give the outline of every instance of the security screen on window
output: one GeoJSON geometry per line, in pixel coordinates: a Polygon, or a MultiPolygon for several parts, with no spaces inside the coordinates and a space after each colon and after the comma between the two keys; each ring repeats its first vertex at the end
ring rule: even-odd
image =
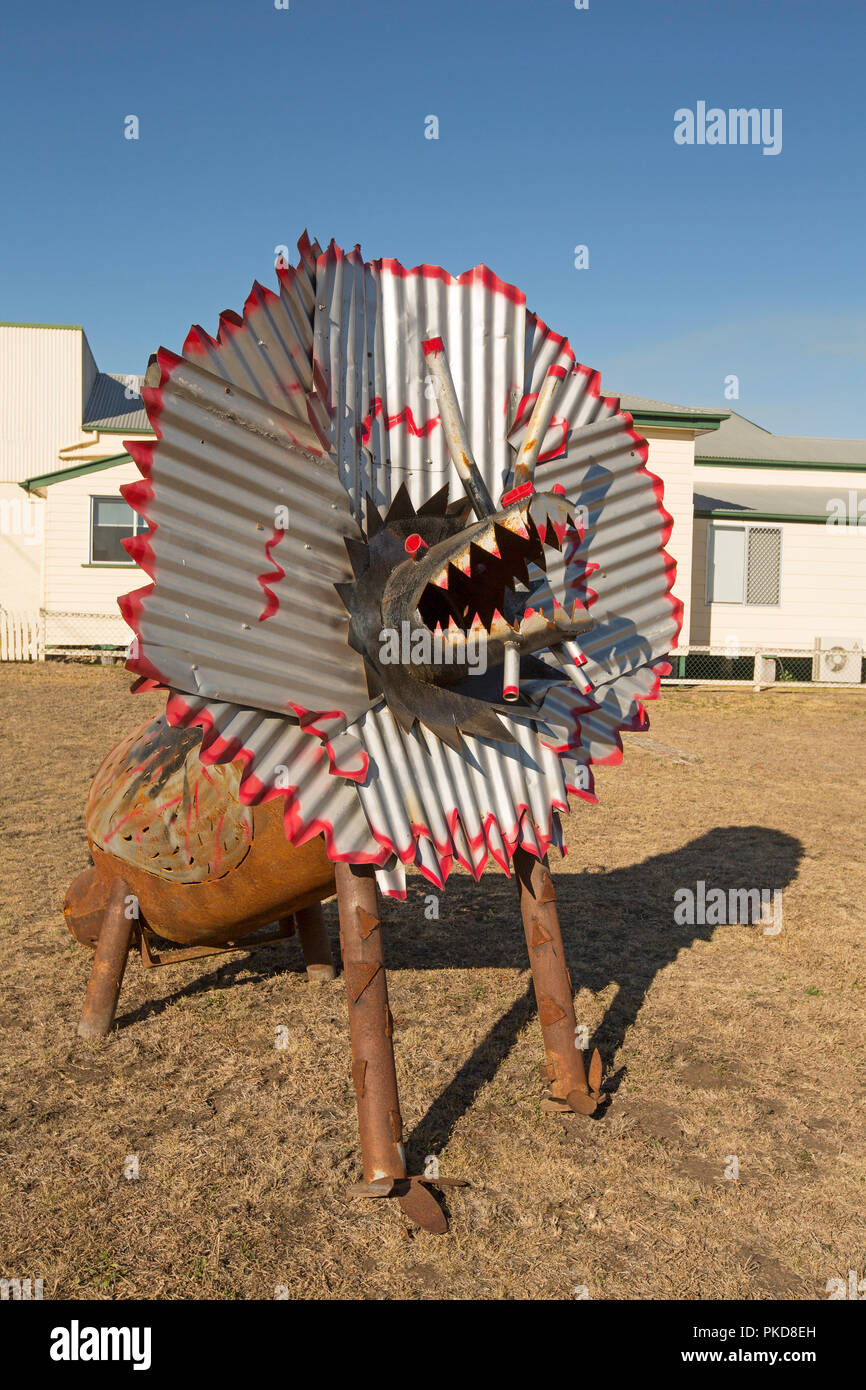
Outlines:
{"type": "Polygon", "coordinates": [[[132,536],[147,526],[123,499],[116,497],[91,497],[91,564],[133,564],[121,543],[123,538],[132,536]]]}
{"type": "Polygon", "coordinates": [[[778,606],[780,602],[782,528],[754,525],[732,526],[711,523],[709,528],[707,562],[707,602],[739,604],[749,606],[778,606]]]}

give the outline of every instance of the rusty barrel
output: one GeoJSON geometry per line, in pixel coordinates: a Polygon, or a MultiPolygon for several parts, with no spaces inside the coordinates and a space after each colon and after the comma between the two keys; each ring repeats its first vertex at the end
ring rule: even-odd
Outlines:
{"type": "Polygon", "coordinates": [[[199,760],[201,730],[169,727],[163,715],[146,722],[114,748],[96,772],[88,798],[85,825],[94,866],[76,877],[67,894],[63,909],[68,927],[77,940],[94,945],[113,881],[121,877],[136,900],[143,923],[156,935],[183,945],[221,945],[322,900],[334,892],[334,870],[321,835],[296,848],[287,841],[283,825],[284,797],[276,797],[258,806],[242,805],[238,793],[242,770],[240,762],[208,766],[199,760]]]}

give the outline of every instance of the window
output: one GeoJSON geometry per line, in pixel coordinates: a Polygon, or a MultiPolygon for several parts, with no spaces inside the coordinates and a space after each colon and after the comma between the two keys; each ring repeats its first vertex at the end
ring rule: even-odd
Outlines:
{"type": "Polygon", "coordinates": [[[745,601],[747,605],[777,606],[780,602],[782,528],[750,526],[748,532],[746,582],[746,594],[745,601]]]}
{"type": "Polygon", "coordinates": [[[122,538],[130,537],[147,529],[147,523],[132,510],[128,503],[118,496],[108,497],[91,497],[91,537],[90,564],[130,565],[134,564],[121,543],[122,538]]]}
{"type": "Polygon", "coordinates": [[[706,603],[731,603],[752,606],[779,606],[781,599],[781,565],[782,527],[751,525],[727,525],[710,522],[708,537],[706,603]]]}

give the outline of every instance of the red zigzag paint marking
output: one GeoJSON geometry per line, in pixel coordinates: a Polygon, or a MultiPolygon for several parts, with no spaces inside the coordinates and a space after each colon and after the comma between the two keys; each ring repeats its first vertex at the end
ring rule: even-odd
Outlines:
{"type": "Polygon", "coordinates": [[[385,416],[384,405],[381,397],[375,397],[372,411],[363,420],[361,426],[361,440],[366,445],[369,441],[372,431],[372,421],[377,418],[382,418],[388,431],[404,423],[409,434],[419,438],[427,437],[441,422],[438,414],[429,418],[424,424],[419,426],[414,418],[412,410],[408,405],[396,414],[385,416]]]}
{"type": "Polygon", "coordinates": [[[265,553],[268,560],[274,567],[272,571],[257,576],[257,581],[261,586],[266,597],[265,606],[259,616],[258,621],[262,622],[276,613],[279,607],[279,600],[270,588],[269,584],[278,582],[285,577],[286,572],[274,558],[272,553],[273,549],[285,535],[284,529],[276,528],[270,540],[265,545],[265,553]]]}

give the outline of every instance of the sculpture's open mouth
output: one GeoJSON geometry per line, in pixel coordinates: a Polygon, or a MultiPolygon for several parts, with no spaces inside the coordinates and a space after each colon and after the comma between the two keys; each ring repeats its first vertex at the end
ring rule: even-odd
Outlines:
{"type": "Polygon", "coordinates": [[[574,600],[566,607],[554,596],[540,609],[532,601],[542,581],[530,569],[546,571],[550,554],[560,555],[566,533],[577,527],[576,509],[556,494],[534,494],[424,552],[415,564],[419,573],[411,591],[415,606],[413,617],[452,646],[461,643],[467,634],[483,634],[488,642],[489,665],[503,659],[499,647],[512,642],[525,654],[578,635],[593,625],[584,605],[574,600]]]}
{"type": "Polygon", "coordinates": [[[364,658],[371,698],[383,692],[394,715],[408,728],[419,718],[446,740],[453,739],[455,729],[499,738],[508,737],[495,711],[521,700],[521,659],[572,641],[593,625],[585,605],[566,594],[562,566],[556,579],[550,572],[553,557],[561,561],[563,547],[580,536],[580,510],[562,494],[531,491],[477,522],[467,525],[464,503],[449,504],[447,487],[416,511],[403,487],[383,517],[368,503],[366,540],[347,542],[355,581],[336,585],[350,616],[349,642],[364,658]]]}

